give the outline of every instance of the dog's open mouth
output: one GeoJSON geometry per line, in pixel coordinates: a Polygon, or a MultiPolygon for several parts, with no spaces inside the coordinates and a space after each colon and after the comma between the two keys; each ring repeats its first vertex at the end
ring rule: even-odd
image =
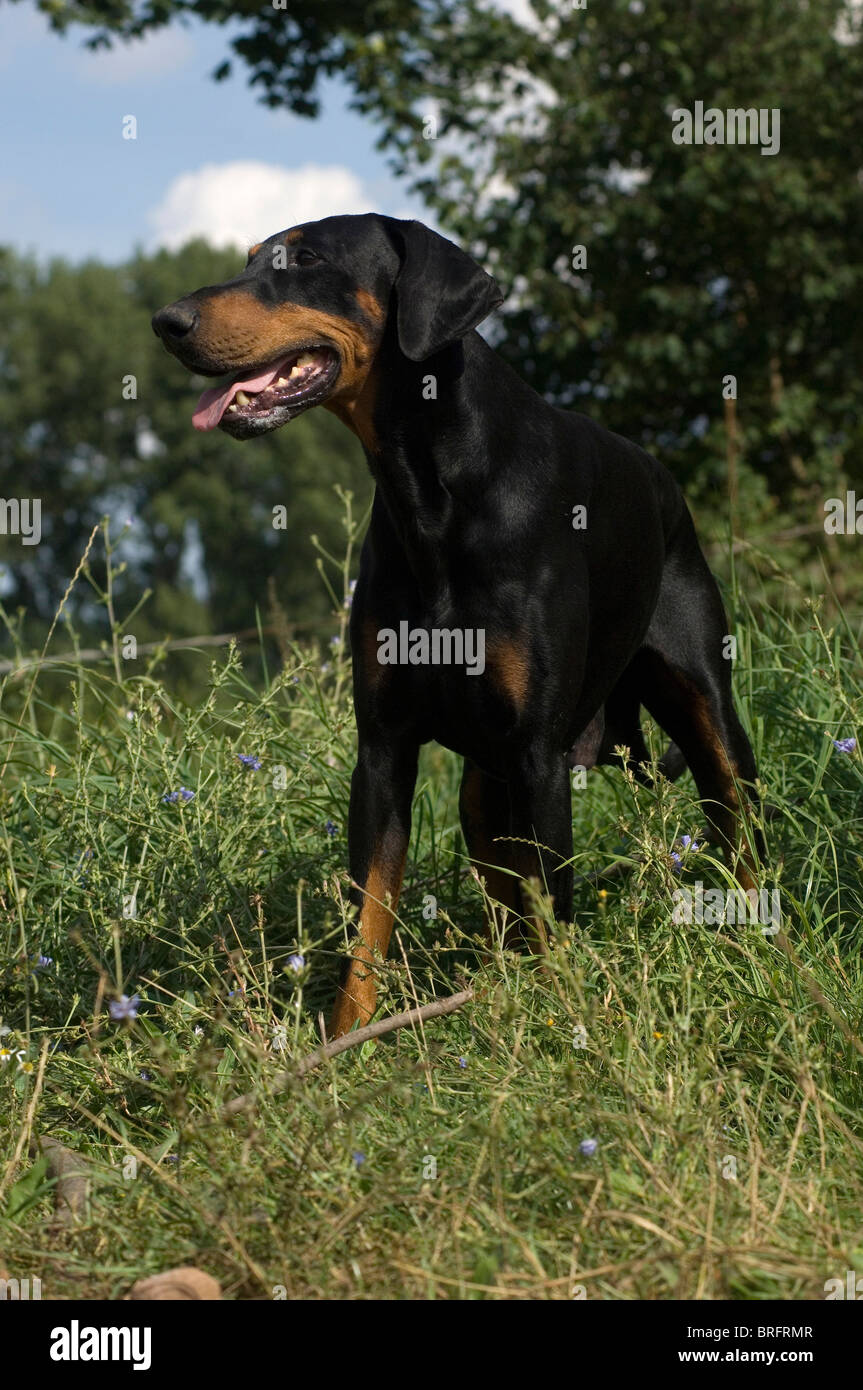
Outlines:
{"type": "Polygon", "coordinates": [[[231,434],[242,438],[278,427],[326,397],[339,374],[340,364],[338,353],[333,348],[324,345],[297,350],[252,374],[239,373],[225,386],[209,388],[203,392],[192,417],[196,430],[207,431],[219,427],[231,434]]]}

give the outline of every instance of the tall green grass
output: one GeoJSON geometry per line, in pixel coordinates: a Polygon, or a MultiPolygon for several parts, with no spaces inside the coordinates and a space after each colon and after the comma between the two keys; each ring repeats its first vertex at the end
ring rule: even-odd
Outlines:
{"type": "Polygon", "coordinates": [[[103,664],[29,669],[4,678],[0,1008],[9,1058],[0,1068],[0,1263],[12,1277],[41,1276],[44,1297],[119,1297],[137,1278],[186,1262],[208,1269],[234,1298],[823,1298],[825,1280],[863,1269],[861,753],[839,753],[832,740],[860,736],[863,697],[859,637],[841,618],[829,622],[788,576],[784,609],[762,603],[754,561],[745,586],[729,585],[738,702],[755,746],[771,816],[763,884],[781,890],[782,931],[675,924],[672,893],[682,885],[727,885],[727,870],[709,848],[687,852],[677,874],[669,854],[685,832],[702,842],[703,816],[689,779],[651,791],[605,769],[574,795],[576,922],[555,928],[547,963],[498,949],[482,954],[483,890],[465,861],[457,817],[458,760],[434,746],[423,751],[408,877],[379,1002],[383,1014],[474,984],[475,1000],[456,1015],[354,1049],[276,1095],[272,1075],[315,1045],[347,938],[346,818],[354,736],[344,635],[348,569],[325,565],[334,600],[332,651],[291,650],[277,672],[231,649],[210,663],[206,696],[189,708],[171,693],[171,658],[135,664],[118,653],[123,626],[113,616],[103,664]],[[49,1133],[89,1158],[94,1176],[89,1209],[71,1226],[57,1225],[45,1163],[27,1156],[31,1137],[49,1133]],[[252,1113],[225,1120],[224,1102],[251,1089],[259,1102],[252,1113]],[[140,997],[137,1019],[114,1022],[108,1006],[122,995],[140,997]],[[622,860],[629,870],[601,885],[588,876],[622,860]],[[184,786],[194,797],[164,800],[184,786]]]}

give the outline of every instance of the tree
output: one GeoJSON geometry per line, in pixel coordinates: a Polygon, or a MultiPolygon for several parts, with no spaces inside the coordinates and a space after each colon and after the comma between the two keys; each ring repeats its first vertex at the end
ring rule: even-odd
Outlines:
{"type": "Polygon", "coordinates": [[[722,383],[737,378],[736,427],[746,463],[765,489],[785,500],[840,479],[859,445],[861,237],[863,194],[857,151],[863,147],[863,46],[859,41],[859,12],[839,0],[675,0],[585,0],[584,7],[533,0],[536,23],[529,29],[477,0],[370,0],[309,0],[289,8],[208,0],[40,0],[56,29],[83,23],[97,45],[143,33],[189,14],[217,23],[244,18],[243,32],[230,45],[266,101],[312,116],[321,78],[338,71],[353,88],[355,105],[377,122],[396,169],[409,174],[447,229],[476,250],[514,291],[502,319],[500,350],[542,391],[565,404],[585,403],[591,413],[663,454],[681,478],[709,495],[725,470],[729,440],[722,383]],[[672,112],[698,101],[709,107],[778,109],[781,119],[780,151],[766,156],[756,145],[675,145],[672,112]]]}

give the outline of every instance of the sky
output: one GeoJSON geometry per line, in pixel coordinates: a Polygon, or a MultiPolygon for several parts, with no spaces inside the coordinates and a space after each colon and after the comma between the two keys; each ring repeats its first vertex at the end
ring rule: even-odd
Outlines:
{"type": "Polygon", "coordinates": [[[322,115],[314,122],[260,106],[241,70],[226,83],[214,83],[208,74],[227,56],[229,29],[193,23],[187,27],[176,25],[134,45],[91,54],[83,46],[83,28],[58,37],[35,7],[0,0],[0,243],[45,259],[57,255],[76,262],[89,257],[120,262],[137,248],[176,247],[195,234],[207,235],[214,244],[245,247],[284,227],[335,213],[378,211],[399,217],[424,216],[422,204],[390,175],[383,156],[376,151],[373,123],[347,110],[347,88],[333,81],[325,85],[322,115]],[[137,139],[123,139],[123,120],[135,116],[137,139]]]}
{"type": "MultiPolygon", "coordinates": [[[[283,227],[334,213],[376,210],[394,215],[432,218],[391,174],[376,148],[373,123],[347,110],[348,88],[336,81],[324,84],[322,116],[313,122],[260,106],[241,69],[226,83],[216,84],[208,74],[228,55],[228,36],[242,26],[174,25],[138,43],[93,54],[83,47],[86,31],[78,26],[61,38],[28,0],[0,2],[0,243],[45,259],[58,254],[76,262],[91,256],[114,263],[123,260],[137,248],[176,247],[193,235],[206,235],[215,244],[244,248],[283,227]],[[122,139],[123,118],[136,117],[137,139],[122,139]]],[[[531,30],[538,24],[529,0],[488,0],[531,30]]],[[[858,14],[863,0],[850,0],[850,9],[858,14]]]]}

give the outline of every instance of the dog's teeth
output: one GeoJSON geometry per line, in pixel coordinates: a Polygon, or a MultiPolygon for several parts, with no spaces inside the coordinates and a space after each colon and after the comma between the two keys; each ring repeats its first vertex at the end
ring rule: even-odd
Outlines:
{"type": "Polygon", "coordinates": [[[303,374],[299,365],[295,364],[292,368],[290,374],[290,378],[303,374]]]}
{"type": "Polygon", "coordinates": [[[249,398],[244,391],[238,391],[236,395],[236,402],[240,405],[245,406],[249,404],[249,398]]]}
{"type": "Polygon", "coordinates": [[[279,377],[276,383],[277,386],[283,386],[288,384],[288,379],[285,376],[279,377]]]}
{"type": "Polygon", "coordinates": [[[237,405],[233,404],[231,404],[228,408],[229,412],[236,412],[237,410],[237,405]]]}
{"type": "Polygon", "coordinates": [[[314,365],[316,360],[313,354],[306,352],[297,357],[297,366],[301,368],[314,365]]]}

